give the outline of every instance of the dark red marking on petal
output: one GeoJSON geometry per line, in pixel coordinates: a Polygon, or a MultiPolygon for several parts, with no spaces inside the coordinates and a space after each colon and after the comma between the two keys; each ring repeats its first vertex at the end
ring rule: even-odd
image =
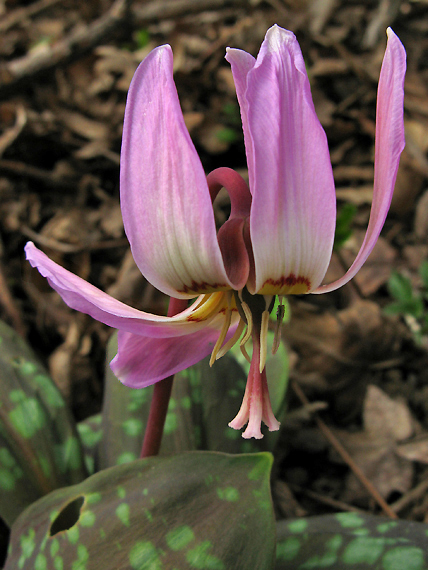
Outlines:
{"type": "Polygon", "coordinates": [[[201,294],[212,293],[220,291],[229,290],[230,288],[227,284],[216,283],[212,284],[205,282],[197,283],[193,279],[190,285],[184,285],[182,289],[177,291],[180,293],[187,294],[194,294],[196,295],[201,294]]]}
{"type": "Polygon", "coordinates": [[[264,286],[268,284],[276,288],[280,289],[283,287],[292,287],[298,285],[306,285],[308,292],[311,287],[311,283],[309,278],[300,275],[296,276],[293,272],[286,277],[283,276],[279,279],[273,280],[275,279],[270,279],[266,280],[264,286]]]}

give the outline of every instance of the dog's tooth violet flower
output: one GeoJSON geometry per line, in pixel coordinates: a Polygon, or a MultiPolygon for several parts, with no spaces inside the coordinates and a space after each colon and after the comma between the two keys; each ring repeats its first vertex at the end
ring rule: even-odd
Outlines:
{"type": "Polygon", "coordinates": [[[26,247],[27,258],[71,307],[119,329],[119,349],[110,366],[124,384],[136,388],[147,386],[191,365],[211,353],[211,363],[224,354],[239,338],[245,353],[245,342],[252,336],[253,348],[250,370],[242,407],[230,425],[237,430],[248,424],[243,436],[261,438],[261,420],[273,431],[280,427],[272,412],[265,373],[267,322],[276,295],[323,293],[341,287],[356,274],[372,250],[382,228],[390,204],[400,156],[404,146],[403,109],[403,86],[405,71],[405,49],[390,28],[378,86],[373,204],[366,236],[355,261],[345,276],[330,285],[320,286],[332,255],[336,209],[334,183],[326,137],[315,112],[303,58],[294,34],[274,25],[267,33],[257,58],[237,49],[228,49],[226,59],[231,65],[241,112],[249,172],[249,187],[234,170],[223,167],[206,176],[185,126],[173,78],[172,49],[167,45],[156,48],[141,63],[131,83],[126,107],[121,157],[121,205],[125,229],[135,261],[145,278],[166,294],[179,299],[197,298],[191,306],[172,318],[156,316],[128,307],[53,262],[30,242],[26,247]],[[223,185],[231,196],[231,214],[227,222],[216,232],[212,202],[223,185]]]}

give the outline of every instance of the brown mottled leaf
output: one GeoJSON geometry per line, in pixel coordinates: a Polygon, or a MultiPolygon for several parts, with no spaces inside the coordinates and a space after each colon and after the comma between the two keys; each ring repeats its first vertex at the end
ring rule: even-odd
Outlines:
{"type": "Polygon", "coordinates": [[[319,569],[340,570],[423,570],[427,569],[427,525],[417,522],[401,520],[400,521],[372,515],[349,512],[280,521],[277,525],[277,559],[275,570],[319,569]]]}
{"type": "Polygon", "coordinates": [[[36,502],[21,515],[12,528],[9,554],[5,570],[24,568],[106,570],[155,570],[181,568],[217,570],[272,570],[274,565],[275,543],[275,524],[269,485],[272,456],[264,453],[238,456],[206,452],[192,452],[168,458],[149,458],[105,470],[72,487],[58,490],[36,502]]]}
{"type": "Polygon", "coordinates": [[[4,323],[0,322],[0,516],[10,525],[23,509],[43,495],[60,487],[77,483],[85,478],[87,474],[84,463],[83,455],[75,424],[59,391],[22,338],[4,323]]]}

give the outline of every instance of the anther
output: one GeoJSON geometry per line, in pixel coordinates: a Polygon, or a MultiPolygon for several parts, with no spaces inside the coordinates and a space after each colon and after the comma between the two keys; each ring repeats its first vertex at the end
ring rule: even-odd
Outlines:
{"type": "Polygon", "coordinates": [[[216,359],[217,360],[224,356],[236,343],[239,339],[244,329],[245,325],[244,320],[243,322],[241,318],[240,320],[236,330],[231,339],[224,344],[219,350],[217,354],[216,359]]]}
{"type": "Polygon", "coordinates": [[[219,351],[225,339],[231,323],[232,310],[231,309],[231,300],[232,296],[229,290],[226,295],[227,301],[227,307],[225,310],[225,314],[222,328],[220,334],[214,347],[211,356],[209,364],[211,367],[217,358],[217,354],[219,351]]]}
{"type": "Polygon", "coordinates": [[[248,305],[244,302],[242,302],[241,305],[245,315],[247,323],[247,329],[245,334],[241,341],[241,346],[245,345],[246,343],[249,339],[251,337],[253,324],[252,319],[252,314],[250,309],[248,305]]]}

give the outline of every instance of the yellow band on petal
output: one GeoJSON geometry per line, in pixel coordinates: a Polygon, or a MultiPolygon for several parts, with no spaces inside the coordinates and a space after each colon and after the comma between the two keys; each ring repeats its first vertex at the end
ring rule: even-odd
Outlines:
{"type": "Polygon", "coordinates": [[[278,295],[282,296],[287,295],[299,295],[308,293],[311,289],[311,282],[309,278],[299,275],[297,276],[293,274],[277,279],[269,279],[264,283],[262,287],[257,293],[261,295],[278,295]]]}
{"type": "Polygon", "coordinates": [[[227,292],[218,292],[200,296],[194,303],[194,309],[186,318],[187,321],[198,322],[204,321],[210,319],[220,312],[225,311],[228,307],[228,297],[227,292]]]}

